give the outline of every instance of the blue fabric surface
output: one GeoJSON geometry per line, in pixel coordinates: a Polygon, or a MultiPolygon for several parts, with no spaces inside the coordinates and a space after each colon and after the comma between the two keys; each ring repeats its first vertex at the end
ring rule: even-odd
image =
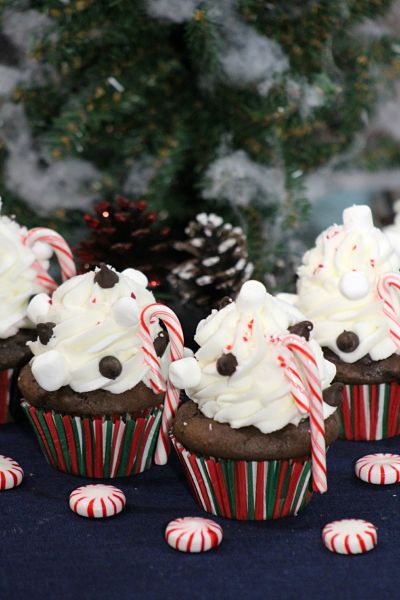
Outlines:
{"type": "Polygon", "coordinates": [[[178,600],[255,598],[266,599],[316,598],[349,600],[371,598],[390,599],[399,597],[398,565],[400,557],[400,486],[372,486],[357,480],[353,473],[354,460],[365,454],[380,451],[396,452],[400,450],[400,438],[372,443],[336,441],[329,452],[329,492],[323,496],[314,495],[310,505],[299,516],[261,523],[232,521],[214,517],[224,528],[224,541],[218,549],[201,555],[182,554],[168,547],[163,538],[164,527],[173,518],[192,515],[207,516],[197,505],[190,492],[176,459],[168,467],[155,467],[140,476],[113,481],[127,495],[127,509],[117,517],[101,520],[91,520],[76,516],[68,508],[68,496],[73,489],[91,481],[57,472],[45,462],[33,434],[27,426],[6,425],[0,428],[0,452],[17,460],[25,471],[25,479],[19,488],[0,493],[0,514],[1,560],[0,599],[112,599],[171,598],[178,600]],[[334,555],[324,548],[321,542],[321,529],[328,521],[351,517],[368,519],[378,527],[378,547],[370,553],[353,557],[334,555]]]}

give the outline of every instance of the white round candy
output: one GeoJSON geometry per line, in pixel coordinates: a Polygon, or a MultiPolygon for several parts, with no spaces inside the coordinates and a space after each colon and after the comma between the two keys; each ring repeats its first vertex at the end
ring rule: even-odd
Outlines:
{"type": "Polygon", "coordinates": [[[261,282],[253,280],[249,280],[243,284],[238,295],[236,299],[236,305],[245,310],[260,305],[265,301],[267,294],[266,288],[261,282]]]}
{"type": "Polygon", "coordinates": [[[183,350],[183,355],[185,358],[188,357],[193,357],[194,355],[194,354],[193,350],[187,347],[184,347],[183,350]]]}
{"type": "Polygon", "coordinates": [[[123,269],[122,274],[128,277],[134,281],[138,284],[146,288],[148,284],[148,280],[145,274],[138,270],[132,268],[128,268],[124,270],[123,269]]]}
{"type": "Polygon", "coordinates": [[[45,319],[51,305],[51,299],[46,293],[41,293],[34,296],[31,300],[28,306],[27,311],[27,316],[32,322],[36,324],[41,321],[45,319]]]}
{"type": "Polygon", "coordinates": [[[92,518],[102,518],[112,516],[118,514],[125,508],[126,500],[124,493],[119,489],[111,485],[97,484],[93,484],[85,486],[79,487],[70,494],[69,503],[71,510],[81,516],[92,518]]]}
{"type": "Polygon", "coordinates": [[[59,389],[67,383],[68,370],[68,366],[63,356],[57,350],[51,350],[49,351],[34,357],[31,367],[33,375],[40,386],[47,391],[54,391],[59,389]]]}
{"type": "Polygon", "coordinates": [[[360,554],[371,550],[377,545],[377,530],[374,525],[364,520],[358,519],[343,519],[327,524],[322,531],[322,538],[324,544],[330,551],[341,554],[360,554]]]}
{"type": "Polygon", "coordinates": [[[368,280],[366,276],[363,272],[355,270],[356,271],[350,271],[345,273],[341,278],[339,286],[341,293],[350,300],[356,300],[360,299],[364,297],[368,294],[369,290],[369,285],[368,280]]]}
{"type": "Polygon", "coordinates": [[[191,388],[196,386],[200,383],[201,375],[201,370],[197,361],[192,355],[172,362],[169,368],[169,378],[171,382],[176,388],[181,389],[191,388]]]}
{"type": "Polygon", "coordinates": [[[372,213],[370,207],[366,205],[354,205],[347,208],[343,211],[343,222],[345,229],[350,229],[354,227],[373,228],[373,222],[372,213]]]}
{"type": "Polygon", "coordinates": [[[32,251],[35,255],[40,261],[45,261],[49,260],[52,256],[53,254],[53,250],[50,245],[44,242],[38,241],[34,243],[32,247],[32,251]]]}
{"type": "Polygon", "coordinates": [[[114,319],[119,326],[123,327],[131,327],[136,326],[139,322],[139,314],[137,301],[132,298],[126,297],[120,299],[114,304],[113,309],[113,313],[114,319]]]}
{"type": "Polygon", "coordinates": [[[170,522],[166,528],[165,533],[165,538],[168,544],[173,548],[180,551],[185,552],[197,553],[207,551],[218,546],[222,542],[223,536],[223,531],[220,525],[209,519],[198,517],[183,517],[170,522]]]}
{"type": "Polygon", "coordinates": [[[0,490],[5,490],[13,488],[17,486],[22,482],[24,474],[22,469],[18,463],[14,460],[10,458],[0,455],[0,490]]]}
{"type": "Polygon", "coordinates": [[[355,465],[355,473],[361,480],[371,484],[382,485],[388,485],[400,482],[400,455],[388,453],[378,453],[363,456],[362,458],[358,459],[355,465]]]}

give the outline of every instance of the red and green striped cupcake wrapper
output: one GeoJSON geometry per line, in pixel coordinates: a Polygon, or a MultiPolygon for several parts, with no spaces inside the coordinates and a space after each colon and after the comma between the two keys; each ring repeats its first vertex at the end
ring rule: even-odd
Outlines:
{"type": "Polygon", "coordinates": [[[0,424],[8,423],[13,421],[10,410],[11,404],[12,395],[14,391],[14,369],[5,369],[0,371],[0,424]]]}
{"type": "Polygon", "coordinates": [[[81,417],[37,409],[24,400],[21,405],[36,434],[45,457],[52,466],[63,472],[95,478],[111,478],[127,476],[140,473],[151,466],[161,422],[163,407],[157,407],[134,416],[127,414],[123,416],[107,417],[81,417]]]}
{"type": "Polygon", "coordinates": [[[362,385],[345,385],[343,402],[338,411],[341,425],[341,437],[350,440],[379,440],[400,435],[400,385],[393,382],[389,383],[362,385]]]}
{"type": "Polygon", "coordinates": [[[296,514],[303,509],[310,500],[312,495],[310,483],[311,475],[311,459],[301,459],[266,461],[241,461],[203,457],[187,450],[171,434],[171,439],[199,505],[208,513],[234,519],[245,520],[262,520],[273,519],[296,514]]]}

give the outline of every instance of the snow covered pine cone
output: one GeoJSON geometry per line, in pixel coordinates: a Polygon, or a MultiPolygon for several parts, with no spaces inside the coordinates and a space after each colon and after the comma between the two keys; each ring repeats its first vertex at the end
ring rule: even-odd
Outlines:
{"type": "Polygon", "coordinates": [[[190,222],[185,231],[187,235],[187,240],[175,244],[176,249],[189,254],[189,258],[174,268],[169,277],[170,282],[184,302],[192,302],[199,306],[214,307],[222,297],[230,295],[242,285],[251,275],[253,271],[253,265],[248,259],[247,244],[245,235],[242,229],[229,223],[224,223],[222,218],[214,214],[201,213],[196,216],[195,220],[190,222]]]}

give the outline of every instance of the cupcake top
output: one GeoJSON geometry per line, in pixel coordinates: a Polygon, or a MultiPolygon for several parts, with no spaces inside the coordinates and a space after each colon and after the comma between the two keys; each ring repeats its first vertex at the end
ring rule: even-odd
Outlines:
{"type": "Polygon", "coordinates": [[[20,328],[32,328],[33,324],[26,314],[30,298],[45,289],[39,282],[37,278],[37,271],[34,267],[35,263],[45,269],[49,268],[46,258],[51,257],[52,251],[46,244],[39,242],[31,248],[23,244],[27,232],[26,228],[20,226],[13,220],[5,216],[0,216],[0,338],[5,339],[17,334],[20,328]]]}
{"type": "MultiPolygon", "coordinates": [[[[230,302],[218,311],[214,310],[209,317],[199,323],[195,338],[200,347],[195,356],[199,368],[186,376],[188,383],[186,393],[198,406],[203,415],[221,423],[227,423],[235,429],[253,425],[264,434],[282,429],[289,424],[298,425],[307,415],[300,412],[291,391],[285,367],[292,358],[291,352],[281,341],[282,336],[289,334],[290,328],[304,319],[300,312],[285,302],[271,296],[260,282],[248,281],[243,285],[235,302],[230,302]]],[[[329,386],[336,373],[335,366],[324,359],[320,347],[313,339],[306,343],[317,361],[323,390],[329,386]]],[[[334,412],[335,408],[324,403],[324,413],[325,419],[334,412]]],[[[304,336],[308,337],[312,324],[302,324],[297,330],[304,329],[304,336]]],[[[179,363],[172,363],[172,371],[179,369],[179,363]]],[[[188,358],[184,360],[193,367],[193,359],[188,358]]]]}
{"type": "MultiPolygon", "coordinates": [[[[88,392],[101,389],[117,394],[124,392],[143,382],[149,387],[149,368],[146,364],[139,333],[141,312],[144,307],[155,302],[154,296],[146,287],[148,282],[144,274],[133,269],[127,269],[120,274],[109,266],[103,265],[93,271],[73,277],[57,288],[51,299],[45,294],[39,294],[30,303],[28,313],[37,326],[38,340],[29,344],[34,356],[31,362],[32,373],[40,386],[47,391],[54,391],[66,385],[76,392],[88,392]]],[[[153,341],[161,330],[157,319],[150,325],[153,341]]]]}
{"type": "MultiPolygon", "coordinates": [[[[295,305],[313,322],[315,338],[321,346],[329,348],[344,362],[352,363],[369,354],[374,361],[384,359],[399,351],[390,334],[388,321],[383,310],[383,301],[378,297],[377,286],[380,277],[384,274],[398,271],[400,267],[400,258],[394,250],[387,236],[373,224],[371,211],[369,206],[351,206],[343,211],[343,225],[333,225],[319,235],[314,248],[306,252],[298,272],[298,284],[295,305]]],[[[397,298],[392,298],[399,314],[400,304],[397,298]]]]}

